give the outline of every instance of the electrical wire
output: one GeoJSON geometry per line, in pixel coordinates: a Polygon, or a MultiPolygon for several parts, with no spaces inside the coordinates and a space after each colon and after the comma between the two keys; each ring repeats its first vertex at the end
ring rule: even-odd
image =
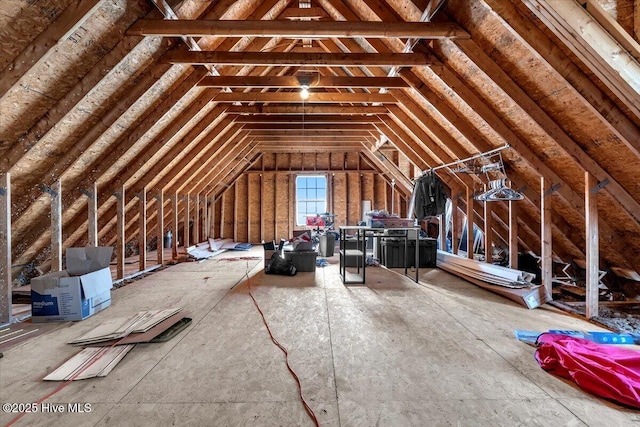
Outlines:
{"type": "Polygon", "coordinates": [[[307,402],[303,394],[301,381],[296,373],[291,366],[289,360],[289,355],[288,351],[274,336],[265,317],[263,312],[260,307],[251,290],[251,281],[247,270],[246,274],[247,279],[249,295],[260,315],[272,341],[285,355],[286,366],[294,378],[297,383],[300,397],[303,405],[307,413],[311,418],[316,426],[320,426],[317,416],[307,402]]]}

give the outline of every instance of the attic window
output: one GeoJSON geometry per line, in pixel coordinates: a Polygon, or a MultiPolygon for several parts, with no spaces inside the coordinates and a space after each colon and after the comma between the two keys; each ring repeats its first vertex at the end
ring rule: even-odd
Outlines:
{"type": "Polygon", "coordinates": [[[295,183],[296,187],[296,226],[306,226],[306,216],[313,216],[326,212],[327,204],[327,178],[323,175],[298,175],[295,183]]]}

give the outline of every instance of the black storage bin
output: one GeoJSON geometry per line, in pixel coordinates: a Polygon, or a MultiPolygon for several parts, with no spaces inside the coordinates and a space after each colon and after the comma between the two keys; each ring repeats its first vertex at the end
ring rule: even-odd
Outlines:
{"type": "MultiPolygon", "coordinates": [[[[420,268],[436,268],[437,246],[437,239],[427,238],[429,239],[420,239],[419,242],[420,246],[419,253],[419,258],[420,268]]],[[[410,241],[408,250],[409,254],[409,261],[408,266],[414,266],[415,262],[415,254],[414,250],[415,246],[415,241],[410,241]]]]}
{"type": "MultiPolygon", "coordinates": [[[[401,239],[384,239],[381,243],[381,254],[380,263],[388,268],[404,268],[406,263],[406,267],[414,267],[415,263],[415,241],[408,241],[406,258],[404,259],[405,250],[404,246],[405,242],[401,239]]],[[[420,268],[436,267],[436,239],[419,239],[420,248],[419,257],[420,268]]]]}
{"type": "Polygon", "coordinates": [[[388,268],[404,268],[404,241],[397,239],[381,239],[380,250],[380,263],[388,268]]]}

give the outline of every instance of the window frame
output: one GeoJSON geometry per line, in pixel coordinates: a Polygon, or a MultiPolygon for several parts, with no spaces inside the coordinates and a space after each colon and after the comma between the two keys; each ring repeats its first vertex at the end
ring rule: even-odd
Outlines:
{"type": "MultiPolygon", "coordinates": [[[[304,216],[302,216],[302,223],[298,222],[302,215],[318,214],[327,212],[329,200],[328,193],[329,180],[327,174],[309,173],[300,173],[295,175],[294,187],[295,207],[295,227],[302,227],[306,226],[306,220],[304,216]],[[298,192],[299,194],[299,178],[320,178],[324,180],[324,199],[306,199],[308,198],[299,199],[298,192]],[[309,211],[300,212],[300,202],[313,203],[324,202],[324,210],[321,212],[307,212],[309,211]]],[[[305,186],[301,188],[307,189],[312,188],[305,186]]],[[[315,189],[321,188],[316,186],[315,189]]]]}

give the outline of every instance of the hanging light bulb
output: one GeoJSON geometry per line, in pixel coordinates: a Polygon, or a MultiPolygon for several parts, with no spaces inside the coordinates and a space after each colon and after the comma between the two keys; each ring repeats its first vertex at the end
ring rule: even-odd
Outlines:
{"type": "Polygon", "coordinates": [[[303,100],[305,100],[309,98],[309,86],[305,85],[302,85],[301,88],[300,95],[303,100]]]}

